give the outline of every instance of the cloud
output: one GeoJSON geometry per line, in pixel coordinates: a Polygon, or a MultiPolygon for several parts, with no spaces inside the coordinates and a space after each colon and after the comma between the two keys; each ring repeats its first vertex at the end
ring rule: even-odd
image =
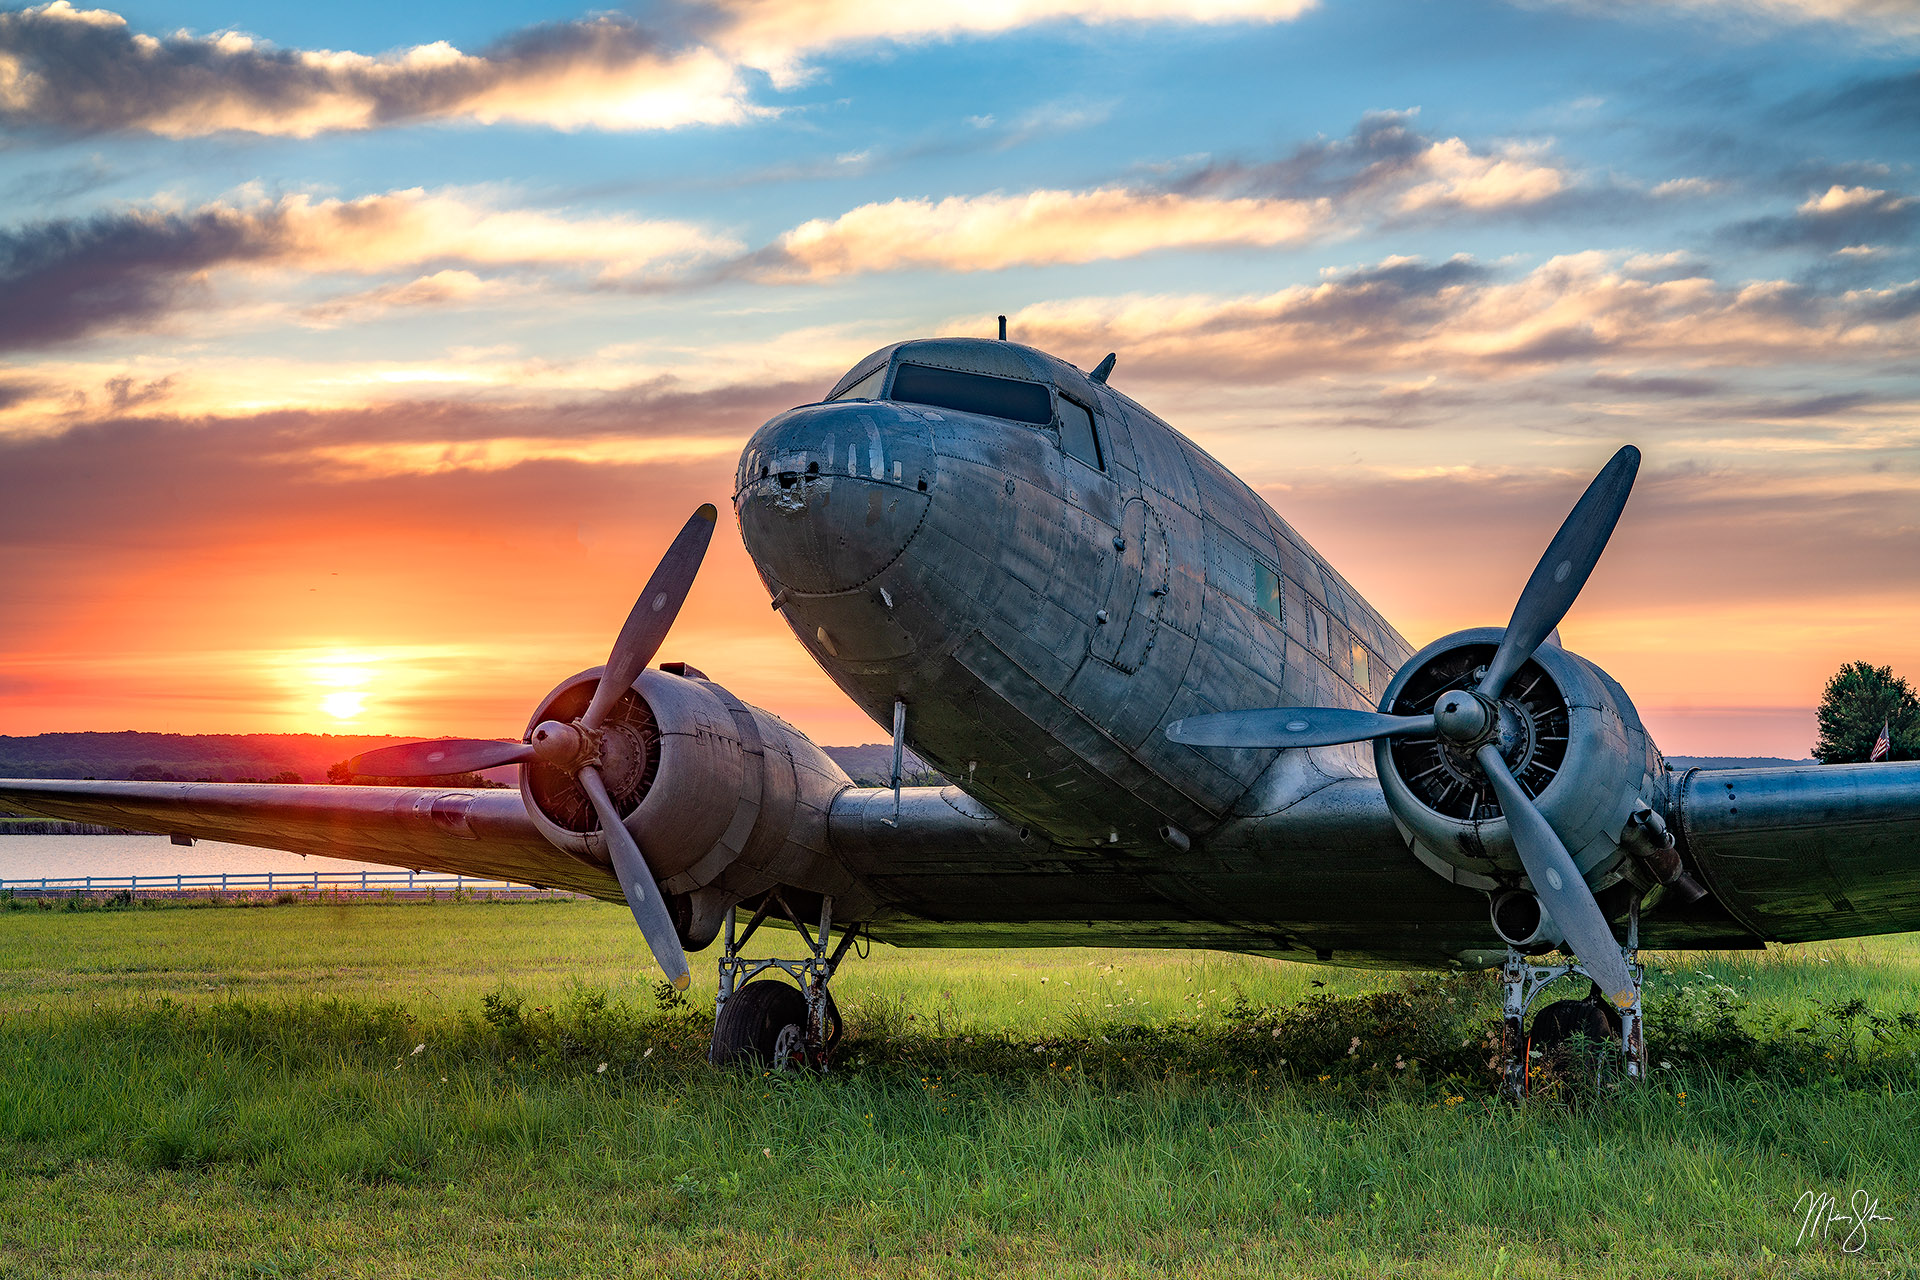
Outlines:
{"type": "Polygon", "coordinates": [[[1585,381],[1587,388],[1618,394],[1641,396],[1683,398],[1697,398],[1715,394],[1726,389],[1726,384],[1716,380],[1701,378],[1596,374],[1585,381]]]}
{"type": "Polygon", "coordinates": [[[117,413],[123,413],[135,408],[165,400],[171,392],[176,378],[172,375],[142,381],[129,374],[124,374],[106,380],[105,387],[111,409],[117,413]]]}
{"type": "Polygon", "coordinates": [[[507,282],[483,279],[469,270],[445,269],[406,282],[382,285],[375,288],[333,299],[306,309],[302,318],[325,328],[350,319],[360,319],[390,310],[474,304],[480,302],[496,302],[517,291],[507,282]]]}
{"type": "Polygon", "coordinates": [[[901,199],[861,206],[834,219],[814,219],[785,234],[767,259],[775,276],[790,271],[809,278],[917,267],[964,271],[993,270],[1016,264],[1071,263],[1135,256],[1160,249],[1297,244],[1327,233],[1333,212],[1326,201],[1240,199],[1216,200],[1115,188],[1086,191],[1039,190],[1016,195],[952,197],[937,201],[901,199]]]}
{"type": "Polygon", "coordinates": [[[1317,0],[1008,0],[984,5],[900,4],[877,0],[717,0],[712,40],[749,64],[772,72],[777,83],[790,84],[806,76],[803,57],[836,46],[892,42],[909,43],[968,36],[989,36],[1045,23],[1075,21],[1091,25],[1116,25],[1124,23],[1184,23],[1210,25],[1291,21],[1317,7],[1317,0]]]}
{"type": "Polygon", "coordinates": [[[863,0],[822,0],[801,4],[750,1],[686,6],[671,15],[679,29],[656,32],[617,12],[525,28],[472,55],[441,41],[374,56],[350,51],[280,49],[238,31],[158,37],[134,32],[118,13],[53,2],[0,14],[0,123],[72,134],[131,131],[181,137],[233,132],[297,136],[441,120],[623,130],[735,124],[773,113],[753,101],[745,68],[763,68],[788,85],[804,79],[806,56],[842,44],[991,34],[1045,21],[1207,23],[1288,20],[1311,6],[1310,0],[1042,0],[978,7],[885,5],[863,0]]]}
{"type": "Polygon", "coordinates": [[[1816,110],[1857,115],[1880,127],[1910,130],[1914,121],[1920,118],[1920,71],[1910,71],[1891,75],[1868,77],[1846,86],[1814,106],[1816,110]]]}
{"type": "Polygon", "coordinates": [[[1168,188],[1185,194],[1282,195],[1298,199],[1324,196],[1347,206],[1365,204],[1382,216],[1415,219],[1448,213],[1508,211],[1545,202],[1571,188],[1572,177],[1548,159],[1543,144],[1508,142],[1478,151],[1459,137],[1437,139],[1420,133],[1413,127],[1418,111],[1368,112],[1346,138],[1315,140],[1274,161],[1251,163],[1232,160],[1217,162],[1171,180],[1168,188]]]}
{"type": "MultiPolygon", "coordinates": [[[[683,222],[638,220],[621,216],[565,216],[536,211],[497,208],[457,192],[430,193],[416,189],[345,200],[293,196],[245,204],[218,202],[183,212],[135,209],[104,213],[87,220],[47,221],[0,233],[0,284],[14,304],[0,313],[0,348],[41,346],[109,329],[147,325],[207,294],[209,273],[217,268],[272,267],[315,273],[374,274],[440,262],[577,268],[604,280],[674,270],[687,264],[739,251],[740,245],[683,222]]],[[[386,297],[386,305],[454,298],[465,282],[442,273],[386,297]]]]}
{"type": "Polygon", "coordinates": [[[1534,209],[1571,190],[1571,179],[1535,145],[1505,144],[1479,151],[1460,138],[1426,138],[1409,127],[1411,113],[1369,114],[1348,139],[1315,142],[1278,161],[1263,164],[1221,163],[1156,184],[895,200],[861,206],[836,217],[809,220],[744,264],[763,278],[818,279],[862,272],[917,268],[968,271],[1134,257],[1157,250],[1292,246],[1338,238],[1371,226],[1454,217],[1486,217],[1534,209]]]}
{"type": "Polygon", "coordinates": [[[72,133],[134,130],[181,138],[230,131],[299,136],[441,118],[632,130],[738,122],[757,115],[737,68],[707,48],[669,49],[627,17],[611,14],[528,28],[474,56],[441,41],[375,57],[352,52],[281,50],[238,32],[157,37],[132,32],[121,15],[55,2],[0,15],[0,122],[72,133]]]}
{"type": "Polygon", "coordinates": [[[1790,216],[1773,216],[1746,221],[1727,229],[1725,236],[1767,248],[1789,248],[1809,245],[1834,250],[1876,243],[1904,243],[1920,231],[1920,199],[1869,186],[1832,184],[1824,191],[1809,195],[1790,216]]]}
{"type": "Polygon", "coordinates": [[[1707,411],[1709,416],[1744,420],[1803,420],[1847,414],[1854,410],[1876,403],[1881,397],[1866,392],[1839,392],[1787,400],[1774,400],[1720,406],[1707,411]]]}
{"type": "Polygon", "coordinates": [[[1864,40],[1904,43],[1920,36],[1920,9],[1908,0],[1624,0],[1558,0],[1565,6],[1614,17],[1624,12],[1671,10],[1695,13],[1738,24],[1765,27],[1784,25],[1829,25],[1845,28],[1864,40]]]}
{"type": "Polygon", "coordinates": [[[1090,298],[1037,304],[1011,319],[1025,340],[1049,350],[1120,350],[1142,377],[1179,381],[1237,376],[1282,380],[1370,370],[1410,377],[1434,368],[1498,379],[1563,364],[1594,366],[1616,361],[1637,368],[1754,367],[1909,360],[1920,341],[1920,285],[1823,295],[1785,280],[1726,285],[1701,274],[1674,278],[1637,276],[1619,256],[1593,252],[1555,258],[1516,279],[1503,279],[1465,257],[1437,265],[1401,258],[1267,294],[1090,298]]]}

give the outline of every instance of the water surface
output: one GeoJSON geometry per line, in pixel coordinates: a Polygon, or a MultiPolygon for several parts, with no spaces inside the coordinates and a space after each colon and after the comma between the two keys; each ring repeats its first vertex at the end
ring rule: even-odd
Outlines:
{"type": "Polygon", "coordinates": [[[242,873],[320,873],[325,876],[371,869],[391,871],[393,867],[203,840],[191,847],[175,846],[166,835],[0,835],[0,881],[47,877],[212,875],[242,873]]]}

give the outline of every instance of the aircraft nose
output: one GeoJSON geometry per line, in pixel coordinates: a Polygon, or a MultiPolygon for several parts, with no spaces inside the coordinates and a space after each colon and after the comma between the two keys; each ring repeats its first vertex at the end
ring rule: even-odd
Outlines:
{"type": "Polygon", "coordinates": [[[918,529],[929,504],[935,470],[930,425],[916,413],[879,402],[842,401],[793,409],[767,422],[746,445],[737,475],[735,503],[746,548],[770,586],[810,594],[828,594],[851,590],[872,579],[900,556],[918,529]]]}

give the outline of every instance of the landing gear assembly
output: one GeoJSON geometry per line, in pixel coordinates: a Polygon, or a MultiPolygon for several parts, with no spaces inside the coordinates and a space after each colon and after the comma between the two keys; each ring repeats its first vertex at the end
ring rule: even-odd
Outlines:
{"type": "Polygon", "coordinates": [[[1619,952],[1632,983],[1632,1000],[1622,1005],[1607,999],[1587,968],[1577,958],[1554,964],[1534,964],[1517,949],[1510,948],[1502,972],[1505,995],[1503,1028],[1499,1060],[1503,1093],[1516,1100],[1529,1094],[1534,1052],[1551,1052],[1580,1034],[1604,1051],[1597,1066],[1601,1075],[1616,1060],[1628,1081],[1645,1080],[1647,1059],[1643,1028],[1644,967],[1637,959],[1639,923],[1637,903],[1630,912],[1627,943],[1619,952]],[[1530,1033],[1525,1024],[1527,1009],[1546,986],[1569,974],[1588,977],[1594,986],[1585,999],[1554,1002],[1537,1013],[1530,1033]]]}
{"type": "Polygon", "coordinates": [[[737,929],[737,908],[728,909],[718,967],[718,992],[709,1060],[715,1066],[744,1065],[786,1070],[801,1068],[826,1070],[842,1033],[842,1022],[828,984],[860,932],[858,925],[843,930],[834,944],[831,894],[822,897],[817,929],[810,931],[777,889],[766,894],[743,930],[737,929]],[[743,959],[739,953],[756,931],[776,910],[791,924],[809,950],[805,960],[743,959]],[[772,969],[792,979],[797,987],[764,975],[772,969]]]}

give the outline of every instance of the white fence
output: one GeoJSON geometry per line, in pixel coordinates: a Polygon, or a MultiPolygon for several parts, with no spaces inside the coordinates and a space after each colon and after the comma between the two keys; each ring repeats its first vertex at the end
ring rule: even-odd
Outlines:
{"type": "Polygon", "coordinates": [[[315,872],[307,873],[278,872],[113,876],[51,877],[0,879],[0,892],[33,894],[118,892],[227,893],[247,894],[277,892],[438,893],[494,893],[518,896],[574,896],[565,891],[539,888],[507,881],[434,873],[403,871],[315,872]]]}

